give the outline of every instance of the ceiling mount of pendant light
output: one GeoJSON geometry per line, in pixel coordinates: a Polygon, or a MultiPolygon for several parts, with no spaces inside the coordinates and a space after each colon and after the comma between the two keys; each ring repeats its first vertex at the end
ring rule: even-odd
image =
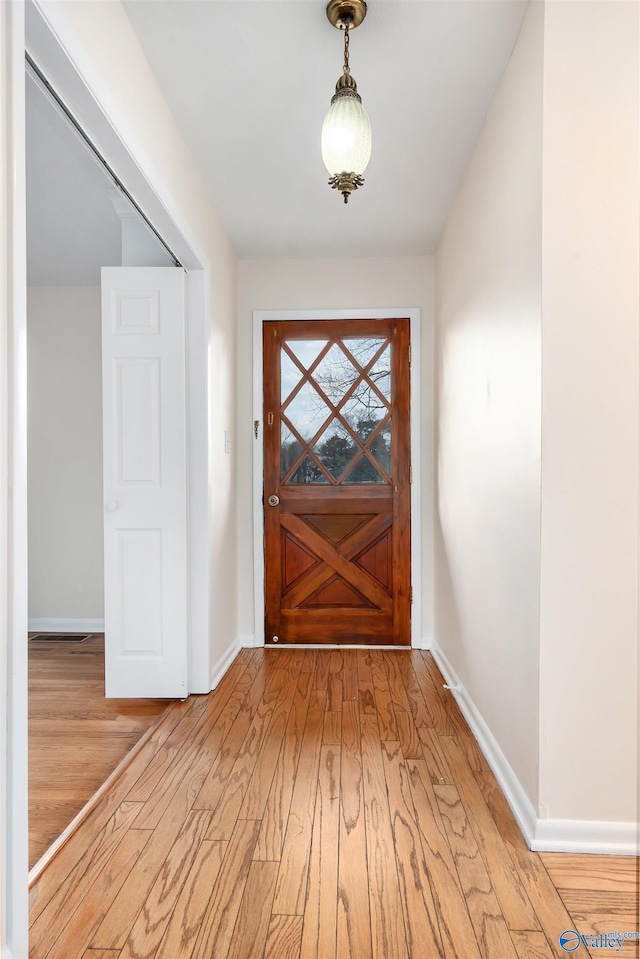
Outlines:
{"type": "Polygon", "coordinates": [[[342,194],[346,205],[351,193],[364,183],[363,174],[369,161],[371,150],[371,131],[369,118],[362,104],[355,81],[350,72],[349,61],[349,35],[351,30],[360,25],[366,16],[367,6],[365,0],[330,0],[327,6],[327,16],[332,25],[344,32],[344,59],[343,72],[336,84],[336,89],[322,127],[321,144],[323,160],[331,177],[328,184],[342,194]]]}

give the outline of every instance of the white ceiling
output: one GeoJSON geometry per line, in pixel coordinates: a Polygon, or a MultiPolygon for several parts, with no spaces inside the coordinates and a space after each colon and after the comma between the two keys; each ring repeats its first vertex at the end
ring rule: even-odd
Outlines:
{"type": "MultiPolygon", "coordinates": [[[[125,8],[240,257],[410,256],[433,252],[497,86],[516,39],[528,3],[517,0],[370,0],[367,18],[351,38],[351,67],[372,122],[373,150],[364,185],[345,206],[340,195],[328,187],[319,144],[322,121],[342,65],[342,36],[326,20],[324,0],[124,0],[125,8]]],[[[99,284],[100,266],[121,263],[120,224],[107,193],[113,183],[34,79],[27,75],[27,243],[29,284],[99,284]]]]}
{"type": "Polygon", "coordinates": [[[364,185],[345,206],[340,195],[329,188],[320,153],[320,128],[342,66],[342,35],[327,22],[324,0],[124,0],[125,9],[240,257],[246,258],[413,255],[433,252],[523,20],[528,2],[517,0],[370,0],[367,18],[351,37],[351,68],[372,124],[373,150],[364,185]]]}

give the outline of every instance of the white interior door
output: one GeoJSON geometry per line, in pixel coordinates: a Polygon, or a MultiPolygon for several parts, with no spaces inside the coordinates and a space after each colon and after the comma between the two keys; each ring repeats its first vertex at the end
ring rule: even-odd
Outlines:
{"type": "Polygon", "coordinates": [[[181,268],[122,267],[102,269],[104,509],[106,697],[184,697],[187,693],[187,509],[185,327],[185,274],[181,268]]]}

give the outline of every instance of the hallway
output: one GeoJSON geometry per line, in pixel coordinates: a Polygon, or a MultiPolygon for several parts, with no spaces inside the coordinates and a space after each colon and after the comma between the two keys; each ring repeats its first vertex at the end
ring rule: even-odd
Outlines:
{"type": "MultiPolygon", "coordinates": [[[[562,931],[576,927],[580,933],[638,929],[634,908],[635,861],[615,857],[541,856],[530,852],[486,763],[429,653],[406,651],[254,649],[241,651],[215,692],[173,706],[126,771],[31,888],[31,959],[300,959],[428,959],[547,959],[566,955],[557,942],[562,931]],[[551,878],[555,871],[573,891],[571,916],[551,878]],[[603,917],[603,901],[617,907],[603,917]]],[[[628,941],[617,956],[637,956],[636,944],[628,941]]]]}

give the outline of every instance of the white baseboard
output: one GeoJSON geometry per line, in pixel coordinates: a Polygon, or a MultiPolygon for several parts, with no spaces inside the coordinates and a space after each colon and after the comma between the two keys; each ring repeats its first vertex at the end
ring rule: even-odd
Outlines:
{"type": "Polygon", "coordinates": [[[532,849],[539,852],[564,852],[638,856],[640,852],[638,825],[634,822],[584,821],[568,820],[539,820],[537,822],[535,836],[531,845],[532,849]]]}
{"type": "Polygon", "coordinates": [[[241,638],[237,636],[222,656],[212,667],[210,677],[211,688],[212,692],[216,688],[234,660],[242,648],[241,638]]]}
{"type": "Polygon", "coordinates": [[[431,652],[448,685],[455,688],[451,690],[497,780],[529,846],[534,851],[597,854],[638,855],[638,826],[634,823],[539,819],[531,802],[492,733],[439,645],[434,641],[431,646],[431,652]]]}
{"type": "Polygon", "coordinates": [[[105,623],[104,618],[56,618],[46,617],[44,618],[30,618],[28,621],[28,631],[35,632],[76,633],[100,633],[104,632],[105,623]]]}
{"type": "Polygon", "coordinates": [[[260,648],[265,644],[261,641],[258,641],[254,635],[240,635],[238,639],[240,644],[241,648],[260,648]]]}
{"type": "Polygon", "coordinates": [[[431,637],[426,637],[422,636],[420,637],[414,637],[412,640],[412,648],[416,649],[425,650],[432,650],[433,641],[431,637]]]}
{"type": "Polygon", "coordinates": [[[450,690],[457,702],[499,784],[525,838],[530,849],[535,833],[537,819],[534,808],[495,738],[438,644],[434,641],[430,650],[448,686],[459,688],[450,690]]]}

